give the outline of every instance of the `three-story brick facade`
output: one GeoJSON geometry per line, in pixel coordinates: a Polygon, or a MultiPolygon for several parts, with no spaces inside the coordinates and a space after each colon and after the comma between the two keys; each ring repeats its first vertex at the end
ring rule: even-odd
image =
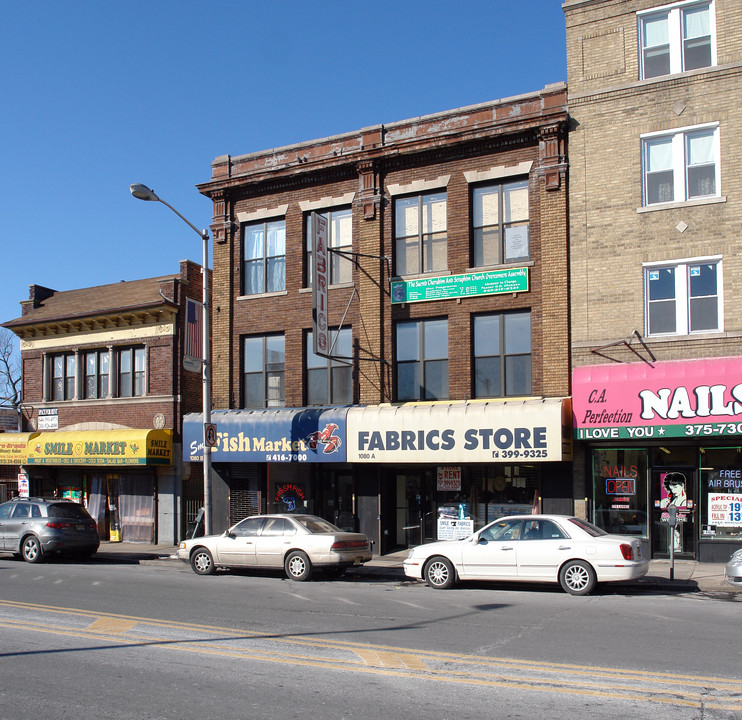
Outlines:
{"type": "MultiPolygon", "coordinates": [[[[510,507],[572,510],[569,417],[569,344],[565,85],[559,84],[534,93],[266,151],[215,158],[211,180],[198,187],[214,201],[213,397],[219,441],[213,452],[214,528],[222,528],[249,512],[299,507],[370,534],[381,552],[451,533],[451,512],[468,528],[510,507]],[[329,264],[314,281],[314,262],[324,263],[313,242],[313,213],[326,223],[329,264]],[[330,334],[325,352],[315,347],[315,335],[330,334]],[[326,296],[312,290],[327,280],[326,296]]],[[[185,460],[199,460],[200,418],[184,420],[185,460]]]]}

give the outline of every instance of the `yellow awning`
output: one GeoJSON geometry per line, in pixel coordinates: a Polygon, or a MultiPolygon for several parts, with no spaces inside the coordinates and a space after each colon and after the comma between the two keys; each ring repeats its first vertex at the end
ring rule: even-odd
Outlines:
{"type": "Polygon", "coordinates": [[[155,430],[127,429],[123,430],[43,432],[32,434],[26,445],[25,459],[20,464],[125,466],[128,465],[172,465],[172,430],[155,430]]]}
{"type": "Polygon", "coordinates": [[[28,439],[35,434],[31,433],[6,432],[0,434],[0,465],[20,465],[25,462],[28,439]]]}

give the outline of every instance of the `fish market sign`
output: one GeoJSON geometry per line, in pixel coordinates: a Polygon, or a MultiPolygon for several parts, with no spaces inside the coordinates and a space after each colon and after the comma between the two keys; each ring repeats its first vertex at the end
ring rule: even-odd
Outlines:
{"type": "MultiPolygon", "coordinates": [[[[302,408],[253,411],[218,411],[211,413],[218,426],[216,445],[210,450],[213,462],[267,462],[278,463],[345,462],[345,424],[346,408],[302,408]]],[[[198,462],[203,460],[203,435],[200,415],[189,415],[183,421],[184,460],[188,462],[198,462]]]]}
{"type": "Polygon", "coordinates": [[[614,366],[605,365],[576,368],[573,374],[573,402],[575,439],[594,440],[687,437],[716,437],[742,434],[742,358],[715,358],[706,360],[659,363],[654,366],[642,363],[614,366]]]}
{"type": "Polygon", "coordinates": [[[528,269],[524,267],[495,271],[443,276],[405,281],[401,280],[392,282],[392,304],[396,304],[488,295],[528,291],[529,287],[528,269]]]}

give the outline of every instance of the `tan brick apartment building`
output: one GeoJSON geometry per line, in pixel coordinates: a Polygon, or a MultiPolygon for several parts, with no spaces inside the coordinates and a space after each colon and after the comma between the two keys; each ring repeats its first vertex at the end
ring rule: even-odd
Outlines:
{"type": "MultiPolygon", "coordinates": [[[[62,496],[84,502],[98,524],[101,538],[137,542],[175,542],[182,537],[184,526],[182,512],[191,482],[183,473],[180,429],[182,416],[200,407],[202,374],[183,369],[187,301],[202,297],[201,266],[182,260],[178,274],[60,292],[32,284],[20,317],[2,324],[20,337],[22,369],[22,430],[15,438],[25,440],[20,462],[31,496],[62,496]]],[[[195,477],[194,505],[199,506],[202,483],[195,477]]]]}
{"type": "MultiPolygon", "coordinates": [[[[566,145],[566,86],[559,84],[534,93],[241,156],[220,156],[212,163],[212,179],[198,188],[214,201],[213,399],[219,442],[212,452],[214,528],[218,530],[251,512],[302,509],[370,534],[378,552],[464,532],[476,522],[540,504],[546,510],[572,510],[569,374],[566,145]],[[320,291],[327,279],[326,309],[319,291],[314,315],[312,215],[327,223],[328,267],[317,250],[320,291]],[[325,353],[315,352],[314,333],[330,339],[325,353]]],[[[201,459],[200,415],[184,419],[184,460],[201,459]]]]}
{"type": "Polygon", "coordinates": [[[742,348],[740,224],[742,220],[742,185],[738,150],[742,137],[742,8],[737,0],[707,0],[666,3],[649,0],[568,0],[564,5],[567,33],[570,134],[570,235],[571,335],[575,432],[575,497],[589,497],[589,514],[609,531],[643,535],[652,556],[665,556],[670,552],[703,560],[725,559],[742,541],[742,348]],[[679,520],[675,532],[667,532],[673,506],[679,520]]]}

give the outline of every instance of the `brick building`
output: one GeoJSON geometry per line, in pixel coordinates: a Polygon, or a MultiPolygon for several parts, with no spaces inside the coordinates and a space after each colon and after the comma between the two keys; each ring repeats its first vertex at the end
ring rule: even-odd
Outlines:
{"type": "Polygon", "coordinates": [[[588,496],[590,516],[611,531],[642,535],[653,557],[674,553],[703,560],[726,559],[742,542],[742,524],[739,511],[742,498],[742,337],[739,224],[742,219],[742,180],[737,149],[742,139],[742,112],[738,100],[742,77],[742,8],[737,0],[697,0],[662,4],[654,0],[568,0],[563,7],[566,15],[570,132],[570,220],[571,320],[575,433],[575,497],[588,496]],[[672,534],[667,530],[673,506],[679,523],[672,534]]]}
{"type": "MultiPolygon", "coordinates": [[[[182,537],[184,528],[183,508],[188,498],[191,481],[181,472],[181,415],[201,407],[201,365],[193,372],[184,369],[186,303],[202,297],[201,266],[182,260],[178,274],[60,292],[32,284],[28,300],[22,302],[22,316],[2,324],[20,337],[23,386],[21,407],[25,444],[20,464],[27,475],[30,495],[68,497],[84,502],[98,523],[101,538],[137,542],[176,542],[182,537]]],[[[201,482],[195,477],[192,504],[201,506],[201,482]]]]}
{"type": "MultiPolygon", "coordinates": [[[[455,533],[510,510],[523,511],[540,502],[544,510],[572,510],[569,374],[566,149],[566,86],[557,83],[538,92],[247,155],[218,157],[212,164],[212,178],[198,188],[213,201],[213,420],[218,426],[218,444],[213,450],[213,524],[216,531],[249,513],[300,508],[370,534],[380,552],[455,533]]],[[[198,462],[201,457],[201,416],[184,419],[184,460],[198,462]]]]}

